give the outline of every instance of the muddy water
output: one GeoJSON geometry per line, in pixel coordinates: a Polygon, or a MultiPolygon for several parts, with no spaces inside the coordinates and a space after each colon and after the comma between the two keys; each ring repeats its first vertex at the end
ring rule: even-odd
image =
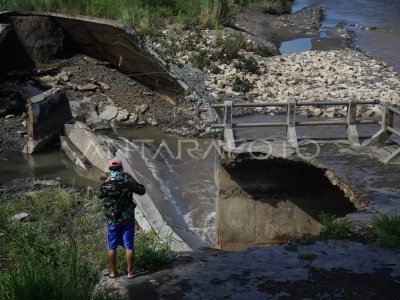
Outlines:
{"type": "MultiPolygon", "coordinates": [[[[400,44],[400,1],[388,0],[356,0],[352,1],[344,0],[338,0],[334,1],[328,0],[295,0],[292,9],[294,13],[302,8],[313,5],[321,5],[325,7],[324,16],[321,28],[321,35],[326,36],[327,29],[339,25],[343,25],[356,31],[357,35],[355,45],[370,53],[375,57],[384,61],[400,72],[400,58],[399,54],[400,44]],[[376,27],[376,30],[363,30],[362,27],[376,27]]],[[[296,40],[282,44],[283,49],[282,53],[290,53],[302,51],[306,51],[311,49],[310,43],[306,40],[296,40]]]]}
{"type": "Polygon", "coordinates": [[[18,178],[44,178],[53,179],[60,176],[65,184],[83,187],[89,186],[95,188],[97,188],[99,184],[98,178],[100,177],[100,172],[93,170],[91,172],[87,172],[76,167],[62,152],[56,149],[33,155],[14,154],[2,155],[0,161],[0,184],[18,178]]]}
{"type": "Polygon", "coordinates": [[[215,206],[216,186],[214,180],[215,149],[211,140],[189,140],[166,134],[156,127],[147,127],[139,129],[118,129],[111,137],[116,140],[130,162],[138,177],[139,181],[146,185],[148,193],[170,226],[184,230],[190,230],[194,232],[211,246],[214,246],[215,224],[215,206]]]}

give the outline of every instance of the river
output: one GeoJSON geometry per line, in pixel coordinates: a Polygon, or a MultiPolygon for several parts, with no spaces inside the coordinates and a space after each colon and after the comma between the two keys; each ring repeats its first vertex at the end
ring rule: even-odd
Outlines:
{"type": "MultiPolygon", "coordinates": [[[[334,1],[330,0],[295,0],[292,7],[292,11],[295,12],[305,7],[313,5],[322,5],[325,9],[321,27],[320,36],[324,37],[328,36],[327,29],[337,26],[344,26],[356,32],[355,46],[369,53],[376,58],[384,61],[395,68],[397,72],[400,72],[400,57],[399,53],[400,45],[400,1],[392,0],[355,0],[351,1],[339,0],[334,1]],[[365,26],[374,30],[364,30],[365,26]]],[[[281,49],[282,53],[291,53],[299,51],[311,50],[311,43],[309,38],[294,40],[282,44],[281,49]]]]}

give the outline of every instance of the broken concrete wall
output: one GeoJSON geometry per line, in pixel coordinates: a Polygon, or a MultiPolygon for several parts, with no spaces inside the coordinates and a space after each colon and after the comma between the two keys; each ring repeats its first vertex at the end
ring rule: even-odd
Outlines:
{"type": "Polygon", "coordinates": [[[22,45],[35,63],[47,63],[50,59],[63,50],[64,41],[65,37],[63,29],[57,25],[51,18],[35,16],[27,17],[16,16],[11,18],[12,25],[22,45]]]}
{"type": "MultiPolygon", "coordinates": [[[[73,145],[73,147],[79,151],[79,155],[74,157],[73,161],[80,157],[85,157],[80,159],[80,163],[78,165],[82,163],[86,165],[92,166],[102,171],[107,171],[107,161],[112,158],[112,154],[110,153],[108,145],[95,135],[86,124],[80,122],[76,122],[72,125],[67,126],[65,139],[71,144],[73,145]]],[[[72,151],[68,149],[67,151],[72,151]]]]}
{"type": "Polygon", "coordinates": [[[35,65],[29,55],[24,48],[19,40],[17,35],[14,30],[9,23],[7,29],[3,30],[2,42],[0,42],[0,76],[4,76],[8,72],[12,70],[25,69],[33,68],[35,65]]]}
{"type": "Polygon", "coordinates": [[[1,44],[4,38],[5,38],[11,27],[10,25],[6,24],[0,24],[0,44],[1,44]]]}
{"type": "Polygon", "coordinates": [[[22,152],[32,154],[42,149],[57,139],[64,126],[64,124],[72,120],[72,116],[68,100],[63,90],[55,88],[53,88],[29,99],[27,104],[28,118],[27,123],[29,139],[22,152]]]}
{"type": "Polygon", "coordinates": [[[30,137],[34,139],[38,139],[58,131],[63,128],[64,124],[72,120],[72,116],[68,100],[63,90],[57,88],[53,88],[29,99],[27,104],[28,108],[28,132],[30,137]]]}
{"type": "Polygon", "coordinates": [[[50,13],[34,13],[8,12],[0,14],[0,22],[12,23],[16,28],[16,34],[32,58],[43,59],[61,49],[63,36],[67,37],[86,54],[101,60],[107,61],[135,78],[141,83],[166,96],[182,94],[187,87],[150,48],[149,49],[132,28],[117,22],[107,20],[78,16],[72,16],[50,13]],[[44,40],[41,46],[41,36],[44,40]],[[30,23],[33,28],[28,29],[30,23]],[[43,54],[37,50],[44,50],[43,54]]]}
{"type": "Polygon", "coordinates": [[[233,161],[227,164],[219,163],[217,167],[217,184],[218,188],[217,205],[217,218],[216,243],[218,248],[225,250],[241,250],[254,246],[264,246],[288,241],[289,239],[298,238],[305,234],[318,235],[320,231],[319,215],[323,212],[331,213],[340,216],[344,216],[348,213],[354,211],[355,207],[347,200],[339,189],[331,184],[325,176],[323,171],[303,163],[272,159],[268,160],[249,159],[233,161]]]}

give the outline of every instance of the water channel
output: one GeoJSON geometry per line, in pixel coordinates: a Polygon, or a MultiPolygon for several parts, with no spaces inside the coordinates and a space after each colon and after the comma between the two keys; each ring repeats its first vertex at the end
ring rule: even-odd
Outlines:
{"type": "MultiPolygon", "coordinates": [[[[155,127],[132,129],[117,129],[109,135],[125,150],[139,178],[147,187],[150,193],[161,191],[158,197],[152,197],[162,212],[164,202],[173,203],[174,211],[167,214],[176,216],[171,224],[192,230],[210,245],[214,245],[215,233],[215,200],[216,188],[214,180],[214,171],[215,153],[212,140],[188,140],[165,134],[155,127]]],[[[320,36],[325,37],[328,28],[341,24],[352,27],[357,33],[356,46],[371,53],[376,57],[385,61],[400,71],[400,58],[398,51],[400,44],[400,2],[385,0],[330,1],[326,0],[296,0],[293,5],[294,12],[308,5],[322,4],[326,9],[320,36]],[[371,31],[362,30],[354,24],[379,28],[371,31]]],[[[63,153],[55,149],[41,154],[36,154],[30,157],[21,154],[4,157],[0,162],[0,183],[14,178],[25,177],[62,177],[65,183],[97,188],[99,174],[86,174],[74,166],[63,153]]],[[[344,138],[346,133],[345,128],[339,126],[328,128],[305,128],[298,131],[299,138],[344,138]]],[[[256,129],[242,129],[235,132],[238,139],[252,139],[257,138],[280,139],[285,135],[284,127],[276,130],[256,129]]],[[[282,43],[281,48],[282,53],[290,53],[311,50],[311,39],[301,39],[282,43]]],[[[242,122],[266,122],[271,120],[280,121],[284,116],[253,115],[240,118],[242,122]]],[[[377,127],[361,127],[360,136],[369,136],[376,131],[377,127]]]]}

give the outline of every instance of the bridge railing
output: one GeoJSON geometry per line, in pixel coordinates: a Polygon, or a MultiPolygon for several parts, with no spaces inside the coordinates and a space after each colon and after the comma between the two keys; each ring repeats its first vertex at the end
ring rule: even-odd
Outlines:
{"type": "MultiPolygon", "coordinates": [[[[278,127],[285,126],[287,133],[287,141],[293,148],[298,146],[296,130],[296,126],[310,126],[333,125],[345,125],[347,129],[347,134],[349,142],[353,145],[360,145],[356,124],[380,124],[381,128],[371,139],[364,141],[363,146],[378,145],[383,143],[393,134],[400,138],[400,130],[395,128],[393,124],[394,120],[394,115],[400,115],[400,110],[394,105],[388,102],[383,102],[379,100],[356,100],[352,99],[348,101],[318,101],[312,102],[296,101],[291,99],[286,102],[266,103],[234,103],[231,101],[225,101],[224,103],[211,105],[216,110],[219,122],[218,124],[213,124],[212,128],[224,128],[224,137],[227,149],[231,150],[235,149],[235,141],[233,132],[233,128],[263,127],[278,127]],[[285,122],[249,123],[233,123],[233,109],[238,107],[242,108],[261,107],[287,107],[287,116],[285,122]],[[347,115],[343,118],[333,120],[301,121],[296,121],[296,108],[302,106],[347,106],[347,115]],[[382,120],[376,120],[361,118],[357,118],[357,105],[378,105],[383,107],[382,116],[382,120]]],[[[390,156],[389,161],[400,153],[400,148],[390,156]]]]}

